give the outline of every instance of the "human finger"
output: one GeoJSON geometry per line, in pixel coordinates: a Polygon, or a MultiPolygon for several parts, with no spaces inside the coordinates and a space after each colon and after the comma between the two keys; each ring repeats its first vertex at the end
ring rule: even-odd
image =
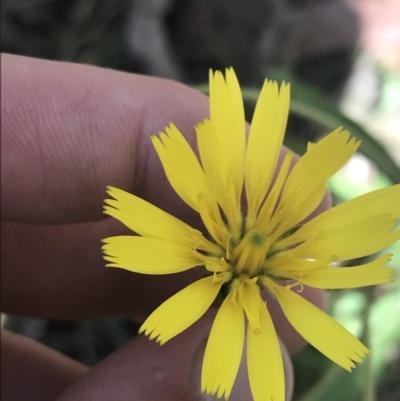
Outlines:
{"type": "Polygon", "coordinates": [[[23,336],[3,330],[1,334],[1,366],[2,400],[13,401],[27,400],[34,401],[52,401],[63,392],[73,383],[87,373],[88,368],[73,360],[45,346],[23,336]]]}
{"type": "MultiPolygon", "coordinates": [[[[214,312],[210,312],[177,338],[173,339],[161,346],[143,336],[139,336],[101,362],[84,377],[76,382],[59,397],[56,401],[112,401],[124,400],[147,401],[159,400],[168,401],[212,401],[217,399],[201,393],[200,386],[201,365],[208,333],[214,316],[214,312]]],[[[252,400],[245,367],[245,357],[244,357],[229,401],[243,401],[252,400]]],[[[284,363],[285,367],[287,401],[291,399],[293,384],[293,378],[290,360],[286,351],[283,346],[284,363]]]]}
{"type": "Polygon", "coordinates": [[[2,221],[47,224],[55,224],[93,221],[103,219],[102,206],[106,185],[112,185],[135,193],[184,219],[188,218],[189,208],[184,205],[177,206],[177,197],[168,184],[149,137],[164,129],[172,120],[186,135],[193,144],[195,124],[205,118],[208,113],[207,97],[182,84],[159,78],[149,77],[75,64],[48,61],[9,55],[1,57],[2,78],[2,170],[2,221]]]}

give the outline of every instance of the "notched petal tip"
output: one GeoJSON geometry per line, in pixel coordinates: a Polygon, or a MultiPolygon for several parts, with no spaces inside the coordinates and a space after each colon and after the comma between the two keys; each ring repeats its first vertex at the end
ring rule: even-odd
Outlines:
{"type": "Polygon", "coordinates": [[[139,331],[140,333],[144,332],[151,340],[155,340],[162,345],[188,328],[204,315],[216,298],[223,283],[213,283],[213,278],[208,276],[191,284],[161,304],[144,322],[139,331]]]}
{"type": "Polygon", "coordinates": [[[157,342],[159,345],[163,345],[171,338],[167,339],[169,338],[163,340],[162,333],[157,327],[153,327],[145,326],[146,321],[140,328],[138,332],[138,334],[143,334],[149,338],[149,340],[157,342]]]}
{"type": "Polygon", "coordinates": [[[116,189],[115,187],[108,185],[106,187],[106,193],[112,196],[113,191],[116,189]]]}
{"type": "Polygon", "coordinates": [[[115,262],[111,259],[106,258],[108,257],[103,256],[103,260],[104,258],[105,260],[110,262],[111,263],[106,263],[105,266],[107,268],[123,268],[117,263],[117,259],[115,262]]]}
{"type": "Polygon", "coordinates": [[[102,249],[105,249],[106,245],[113,241],[113,238],[115,237],[107,237],[102,239],[101,238],[101,242],[105,245],[102,245],[102,249]]]}

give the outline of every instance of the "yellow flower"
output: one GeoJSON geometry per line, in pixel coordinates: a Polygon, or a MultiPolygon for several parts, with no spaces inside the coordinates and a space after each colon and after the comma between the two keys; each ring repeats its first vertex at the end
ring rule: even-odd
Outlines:
{"type": "Polygon", "coordinates": [[[400,185],[370,193],[330,209],[305,224],[301,223],[317,207],[324,197],[327,180],[341,168],[357,150],[360,143],[340,128],[316,144],[310,144],[306,152],[290,170],[293,153],[287,152],[276,179],[274,175],[288,118],[290,95],[290,85],[266,81],[261,91],[247,141],[242,95],[233,69],[227,69],[225,76],[220,72],[210,73],[210,117],[196,126],[200,162],[180,131],[172,124],[152,140],[171,185],[184,202],[199,213],[208,232],[207,236],[142,199],[116,188],[108,187],[108,193],[113,199],[106,199],[105,213],[119,220],[139,235],[105,238],[103,249],[109,267],[117,267],[144,274],[172,274],[200,266],[208,274],[168,299],[149,316],[139,330],[162,345],[189,327],[207,311],[223,288],[227,295],[217,313],[206,348],[202,371],[202,392],[229,398],[237,373],[246,340],[249,381],[254,400],[284,401],[284,373],[279,344],[267,306],[259,292],[265,288],[276,298],[291,324],[308,342],[333,361],[349,371],[369,353],[366,347],[334,320],[291,289],[304,284],[312,287],[331,289],[367,286],[390,281],[392,271],[385,266],[392,256],[386,254],[367,264],[346,268],[330,268],[333,262],[358,258],[375,253],[400,239],[400,231],[395,229],[400,213],[400,185]]]}

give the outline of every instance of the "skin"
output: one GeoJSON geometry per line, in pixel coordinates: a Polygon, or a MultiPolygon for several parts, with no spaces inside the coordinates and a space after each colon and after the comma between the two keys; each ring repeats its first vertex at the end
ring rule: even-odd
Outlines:
{"type": "MultiPolygon", "coordinates": [[[[106,185],[112,185],[136,194],[198,228],[202,228],[198,216],[179,199],[168,184],[149,137],[161,131],[172,121],[194,144],[194,126],[209,114],[207,97],[181,84],[158,78],[135,75],[88,66],[7,55],[2,55],[1,64],[2,73],[1,148],[2,163],[1,254],[1,304],[3,313],[35,317],[80,320],[118,314],[141,321],[163,301],[197,278],[200,274],[194,270],[177,275],[157,276],[138,275],[119,269],[105,269],[100,249],[100,239],[128,232],[120,223],[101,214],[106,185]]],[[[211,310],[191,328],[161,347],[143,336],[137,337],[90,370],[86,367],[40,344],[15,334],[2,332],[2,400],[92,400],[183,401],[204,399],[199,390],[199,365],[215,310],[211,310]]],[[[281,341],[284,354],[289,398],[293,382],[288,354],[298,351],[305,343],[287,322],[275,301],[265,295],[281,341]]],[[[323,308],[324,297],[321,291],[306,288],[301,295],[323,308]]],[[[231,399],[250,399],[248,391],[240,376],[231,399]]],[[[329,207],[328,194],[313,215],[329,207]]]]}

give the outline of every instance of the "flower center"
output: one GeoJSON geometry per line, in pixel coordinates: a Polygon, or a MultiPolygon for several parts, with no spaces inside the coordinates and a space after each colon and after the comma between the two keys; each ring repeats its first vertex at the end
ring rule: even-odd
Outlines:
{"type": "Polygon", "coordinates": [[[233,274],[237,276],[244,274],[248,275],[250,277],[254,277],[261,273],[261,270],[267,256],[270,246],[270,240],[267,235],[256,230],[253,229],[246,233],[237,246],[236,245],[230,253],[231,257],[230,263],[233,274]]]}
{"type": "Polygon", "coordinates": [[[267,237],[265,234],[260,233],[256,230],[252,230],[248,238],[248,241],[251,246],[262,248],[265,244],[268,238],[267,237]]]}

